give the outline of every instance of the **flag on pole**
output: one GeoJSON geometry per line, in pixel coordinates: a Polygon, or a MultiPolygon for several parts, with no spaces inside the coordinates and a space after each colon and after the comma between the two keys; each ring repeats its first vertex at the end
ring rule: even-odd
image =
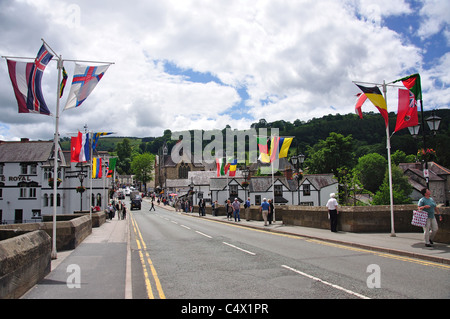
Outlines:
{"type": "Polygon", "coordinates": [[[230,166],[230,164],[226,162],[223,158],[216,158],[216,163],[217,177],[224,176],[228,173],[228,170],[230,166]]]}
{"type": "Polygon", "coordinates": [[[114,171],[116,166],[117,158],[111,158],[109,159],[108,168],[108,172],[107,177],[112,177],[114,171]]]}
{"type": "Polygon", "coordinates": [[[93,158],[92,165],[92,178],[95,179],[102,178],[102,160],[99,156],[98,158],[93,158]]]}
{"type": "Polygon", "coordinates": [[[290,138],[280,137],[279,142],[279,152],[278,156],[279,158],[283,158],[288,156],[288,152],[291,144],[293,140],[293,138],[290,138]]]}
{"type": "Polygon", "coordinates": [[[51,114],[44,100],[41,87],[42,77],[44,71],[48,63],[53,57],[49,52],[43,43],[34,62],[19,62],[11,60],[7,60],[7,64],[10,78],[12,83],[16,99],[18,103],[19,113],[35,113],[47,115],[51,114]]]}
{"type": "Polygon", "coordinates": [[[359,116],[361,120],[363,117],[363,116],[361,108],[365,101],[366,101],[367,97],[364,93],[359,93],[356,95],[358,98],[355,107],[355,111],[359,116]]]}
{"type": "Polygon", "coordinates": [[[257,142],[260,153],[260,155],[258,159],[263,163],[270,163],[270,157],[269,153],[268,142],[271,140],[266,137],[257,137],[257,142]]]}
{"type": "Polygon", "coordinates": [[[27,106],[28,85],[28,81],[30,77],[32,66],[33,68],[33,63],[19,62],[11,60],[7,60],[8,69],[14,92],[18,105],[18,113],[30,113],[31,111],[27,106]]]}
{"type": "Polygon", "coordinates": [[[414,94],[409,90],[399,89],[398,102],[398,109],[396,125],[394,132],[398,131],[405,128],[418,125],[418,118],[417,105],[414,94]]]}
{"type": "Polygon", "coordinates": [[[109,68],[110,64],[98,66],[90,66],[82,65],[75,63],[74,75],[71,88],[64,110],[80,106],[90,94],[94,89],[98,83],[102,78],[107,69],[109,68]]]}
{"type": "Polygon", "coordinates": [[[28,84],[27,106],[30,111],[43,114],[50,115],[50,112],[47,107],[42,94],[41,84],[43,73],[47,65],[53,56],[48,50],[43,43],[40,49],[34,62],[32,67],[28,84]]]}
{"type": "Polygon", "coordinates": [[[79,131],[77,136],[71,138],[71,162],[85,162],[90,160],[89,134],[89,133],[84,134],[80,132],[79,131]]]}
{"type": "Polygon", "coordinates": [[[64,67],[63,66],[62,73],[63,78],[60,84],[60,94],[59,92],[60,98],[61,98],[63,94],[64,89],[67,81],[68,75],[64,67]]]}
{"type": "Polygon", "coordinates": [[[230,163],[229,161],[229,175],[230,177],[234,177],[236,175],[237,165],[237,159],[233,159],[233,161],[232,159],[230,163]]]}
{"type": "Polygon", "coordinates": [[[377,86],[371,87],[367,87],[360,85],[356,84],[361,90],[365,95],[374,105],[379,111],[383,117],[384,118],[386,127],[388,126],[388,115],[386,102],[380,90],[377,86]]]}
{"type": "Polygon", "coordinates": [[[113,134],[112,132],[96,132],[98,133],[94,133],[93,137],[92,148],[93,152],[96,148],[96,145],[100,136],[103,136],[113,134]]]}
{"type": "Polygon", "coordinates": [[[416,100],[422,100],[422,96],[421,83],[420,75],[417,73],[397,80],[392,83],[395,83],[401,81],[402,81],[403,85],[411,91],[414,95],[416,100]]]}

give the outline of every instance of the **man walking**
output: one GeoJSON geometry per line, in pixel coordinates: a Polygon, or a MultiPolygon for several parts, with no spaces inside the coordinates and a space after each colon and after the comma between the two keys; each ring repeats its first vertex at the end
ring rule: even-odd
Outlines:
{"type": "Polygon", "coordinates": [[[235,222],[240,221],[240,204],[237,198],[236,197],[232,205],[233,209],[235,222]]]}
{"type": "Polygon", "coordinates": [[[260,210],[261,213],[262,211],[262,214],[264,222],[264,226],[268,226],[267,223],[268,216],[270,209],[270,204],[268,203],[266,198],[264,198],[263,201],[263,203],[261,203],[260,210]]]}

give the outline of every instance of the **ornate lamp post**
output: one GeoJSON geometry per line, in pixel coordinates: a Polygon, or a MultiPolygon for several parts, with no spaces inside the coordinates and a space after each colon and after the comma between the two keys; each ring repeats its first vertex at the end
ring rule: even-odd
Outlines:
{"type": "Polygon", "coordinates": [[[300,205],[300,199],[299,184],[301,180],[302,177],[300,175],[300,168],[302,165],[305,159],[305,155],[301,153],[300,154],[292,156],[290,160],[293,166],[295,167],[296,171],[296,176],[295,178],[297,182],[298,201],[298,205],[300,205]]]}
{"type": "MultiPolygon", "coordinates": [[[[425,129],[425,121],[426,121],[430,130],[433,135],[435,135],[439,128],[441,118],[435,115],[434,111],[432,111],[432,115],[426,119],[424,119],[423,110],[421,111],[422,119],[422,125],[425,129]]],[[[411,127],[408,127],[410,133],[414,138],[418,137],[420,127],[420,123],[419,125],[411,127]]],[[[428,158],[425,158],[425,161],[424,176],[426,180],[427,188],[429,188],[428,162],[428,158]]],[[[426,135],[425,130],[423,129],[422,130],[423,148],[425,152],[427,151],[426,142],[426,135]]]]}

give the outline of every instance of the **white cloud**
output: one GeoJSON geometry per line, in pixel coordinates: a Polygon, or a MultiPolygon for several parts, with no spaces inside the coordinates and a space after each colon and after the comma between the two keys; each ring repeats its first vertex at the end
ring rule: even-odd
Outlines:
{"type": "MultiPolygon", "coordinates": [[[[398,78],[411,70],[422,70],[422,49],[409,43],[405,44],[400,36],[379,22],[391,15],[406,16],[414,10],[404,1],[329,0],[317,1],[283,1],[269,0],[254,2],[236,0],[210,1],[191,0],[187,1],[134,1],[130,4],[119,1],[91,1],[11,0],[0,4],[0,15],[2,54],[34,56],[43,37],[64,58],[114,62],[91,95],[79,108],[61,112],[61,132],[74,132],[87,124],[92,130],[113,131],[123,136],[160,136],[165,129],[176,131],[191,129],[222,129],[228,124],[235,128],[246,128],[261,118],[271,121],[282,119],[289,121],[297,119],[305,120],[331,113],[353,113],[355,88],[351,80],[379,82],[398,78]],[[185,76],[165,73],[163,60],[183,69],[210,74],[220,80],[207,83],[196,81],[185,76]],[[237,119],[236,105],[245,102],[247,116],[237,119]],[[249,97],[243,102],[237,92],[244,87],[249,97]]],[[[54,123],[51,118],[18,114],[4,63],[0,68],[0,75],[4,84],[0,89],[0,103],[7,111],[1,121],[11,127],[0,132],[7,139],[17,138],[27,134],[32,138],[52,138],[54,123]]],[[[44,74],[44,94],[51,110],[55,107],[56,73],[53,61],[44,74]]],[[[439,15],[430,8],[432,2],[427,2],[420,13],[432,17],[439,15]]],[[[71,61],[64,64],[71,77],[73,68],[71,61]]],[[[448,75],[434,71],[433,76],[445,79],[448,75]]],[[[430,94],[439,94],[439,89],[430,87],[430,94]]],[[[69,78],[66,95],[71,87],[69,78]]],[[[439,16],[440,21],[445,21],[445,17],[439,16]]]]}

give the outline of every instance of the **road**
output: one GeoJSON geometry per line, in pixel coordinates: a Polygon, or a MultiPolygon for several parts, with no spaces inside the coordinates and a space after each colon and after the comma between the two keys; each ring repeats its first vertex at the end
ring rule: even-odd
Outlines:
{"type": "Polygon", "coordinates": [[[197,213],[187,215],[166,210],[155,205],[157,210],[149,212],[150,204],[143,200],[142,210],[129,211],[130,222],[133,298],[170,299],[319,299],[409,298],[450,298],[450,270],[448,266],[431,263],[424,263],[387,254],[376,254],[370,251],[321,241],[242,227],[238,223],[230,224],[196,217],[197,213]]]}

